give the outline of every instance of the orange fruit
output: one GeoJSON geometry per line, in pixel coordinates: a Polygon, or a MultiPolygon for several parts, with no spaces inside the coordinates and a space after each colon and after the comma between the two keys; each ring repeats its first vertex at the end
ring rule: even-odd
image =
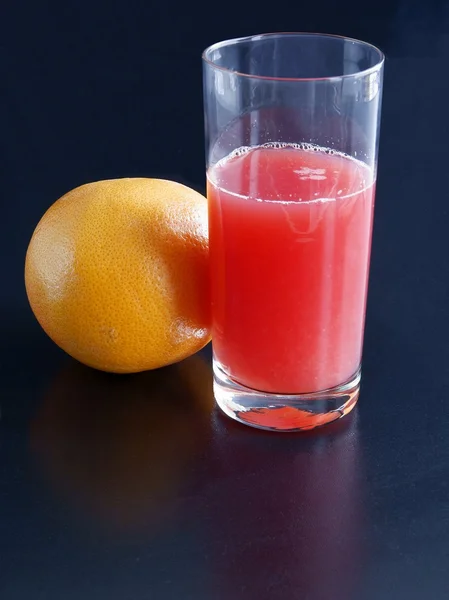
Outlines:
{"type": "Polygon", "coordinates": [[[208,253],[207,200],[197,192],[177,182],[155,179],[135,178],[103,181],[86,184],[69,192],[51,206],[36,227],[28,248],[25,267],[25,285],[30,305],[38,321],[49,336],[64,350],[82,363],[101,370],[119,373],[137,372],[161,367],[178,361],[200,350],[210,339],[210,314],[208,284],[208,253]]]}

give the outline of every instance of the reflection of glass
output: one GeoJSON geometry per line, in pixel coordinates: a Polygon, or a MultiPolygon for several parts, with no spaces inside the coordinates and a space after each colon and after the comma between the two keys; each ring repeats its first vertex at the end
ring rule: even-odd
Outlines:
{"type": "Polygon", "coordinates": [[[332,421],[349,412],[358,398],[377,160],[378,133],[382,90],[383,54],[369,44],[339,37],[310,34],[271,34],[221,42],[207,49],[203,55],[213,321],[215,395],[220,407],[231,417],[257,427],[279,430],[306,429],[332,421]]]}
{"type": "Polygon", "coordinates": [[[175,500],[183,481],[186,466],[201,448],[204,442],[207,420],[213,407],[211,372],[209,366],[197,355],[177,364],[154,371],[129,376],[101,373],[73,362],[58,375],[46,396],[31,427],[31,447],[41,469],[57,492],[74,505],[86,517],[109,530],[135,534],[160,525],[172,512],[175,500]]]}
{"type": "Polygon", "coordinates": [[[233,443],[225,445],[227,424],[219,419],[215,453],[223,457],[215,466],[215,494],[207,501],[210,507],[207,517],[215,523],[214,533],[217,552],[211,571],[218,575],[210,595],[217,600],[272,600],[276,599],[345,600],[356,598],[360,563],[363,559],[363,476],[357,419],[354,417],[336,424],[317,435],[304,435],[299,446],[283,438],[268,438],[262,434],[247,435],[233,430],[233,443]],[[231,488],[228,484],[224,495],[219,483],[232,477],[235,481],[231,488]]]}

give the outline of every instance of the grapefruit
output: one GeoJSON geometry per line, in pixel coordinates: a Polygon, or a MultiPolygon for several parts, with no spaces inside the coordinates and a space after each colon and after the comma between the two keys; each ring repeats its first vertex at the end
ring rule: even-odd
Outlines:
{"type": "Polygon", "coordinates": [[[105,371],[120,373],[138,372],[161,367],[181,360],[201,349],[210,340],[210,320],[208,266],[207,200],[197,192],[179,183],[160,179],[128,178],[90,183],[74,189],[55,202],[46,212],[35,229],[27,251],[25,267],[25,285],[31,308],[45,332],[67,353],[84,364],[105,371]]]}

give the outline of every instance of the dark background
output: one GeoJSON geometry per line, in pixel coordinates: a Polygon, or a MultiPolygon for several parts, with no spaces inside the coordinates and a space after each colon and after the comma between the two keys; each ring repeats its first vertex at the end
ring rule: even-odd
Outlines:
{"type": "Polygon", "coordinates": [[[31,2],[4,0],[0,6],[0,183],[1,187],[0,398],[0,600],[184,599],[437,600],[449,598],[449,321],[448,150],[449,114],[449,6],[447,1],[333,2],[212,2],[95,1],[31,2]],[[120,380],[79,367],[46,339],[29,310],[23,284],[24,256],[33,229],[48,206],[69,189],[89,181],[122,176],[170,177],[204,191],[204,153],[200,54],[207,45],[228,37],[284,30],[321,31],[360,38],[380,46],[387,53],[380,159],[361,401],[351,417],[316,433],[280,436],[243,428],[213,410],[210,369],[199,357],[182,366],[120,380]]]}

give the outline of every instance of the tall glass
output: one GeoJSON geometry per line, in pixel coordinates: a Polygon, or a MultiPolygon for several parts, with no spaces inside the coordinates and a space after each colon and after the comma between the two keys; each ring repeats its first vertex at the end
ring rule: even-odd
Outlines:
{"type": "Polygon", "coordinates": [[[206,49],[203,55],[204,93],[213,324],[214,392],[218,404],[228,416],[255,427],[286,431],[308,429],[333,421],[351,411],[358,399],[371,242],[384,59],[382,53],[370,44],[342,37],[317,34],[283,33],[253,36],[221,42],[206,49]]]}

